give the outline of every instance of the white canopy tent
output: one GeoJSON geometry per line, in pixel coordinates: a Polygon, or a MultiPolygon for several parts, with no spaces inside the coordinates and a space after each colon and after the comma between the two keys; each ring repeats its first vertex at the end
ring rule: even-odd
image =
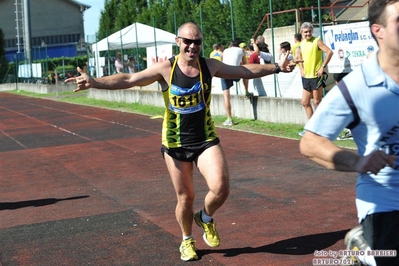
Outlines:
{"type": "MultiPolygon", "coordinates": [[[[107,37],[96,43],[92,44],[92,50],[95,54],[96,62],[98,62],[99,54],[100,51],[117,50],[131,49],[147,47],[155,47],[160,45],[171,44],[171,45],[175,44],[175,39],[176,35],[166,31],[150,26],[136,22],[135,23],[120,30],[107,37]]],[[[99,69],[100,67],[98,63],[96,63],[96,69],[97,73],[100,73],[99,69]]]]}

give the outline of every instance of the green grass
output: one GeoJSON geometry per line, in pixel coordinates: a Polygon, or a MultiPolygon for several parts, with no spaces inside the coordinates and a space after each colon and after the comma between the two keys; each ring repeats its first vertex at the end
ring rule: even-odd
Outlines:
{"type": "MultiPolygon", "coordinates": [[[[9,92],[30,97],[48,99],[82,105],[92,106],[140,114],[151,116],[162,116],[164,112],[164,108],[136,103],[111,102],[103,100],[99,100],[87,98],[87,91],[77,93],[69,92],[60,93],[57,98],[56,94],[41,94],[16,90],[9,92]]],[[[273,123],[256,120],[238,118],[234,118],[235,125],[232,127],[228,127],[233,130],[237,130],[251,132],[268,135],[295,139],[300,139],[298,133],[303,129],[303,125],[295,124],[273,123]]],[[[342,147],[353,148],[357,148],[353,140],[347,140],[345,141],[335,141],[336,144],[342,147]]],[[[223,127],[222,124],[226,117],[222,116],[212,116],[217,127],[223,127]]]]}

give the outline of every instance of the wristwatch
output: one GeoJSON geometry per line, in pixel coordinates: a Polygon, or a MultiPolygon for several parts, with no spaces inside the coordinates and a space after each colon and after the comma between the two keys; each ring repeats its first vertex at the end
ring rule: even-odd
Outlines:
{"type": "Polygon", "coordinates": [[[281,72],[281,68],[279,67],[278,63],[275,63],[274,73],[277,74],[280,72],[281,72]]]}

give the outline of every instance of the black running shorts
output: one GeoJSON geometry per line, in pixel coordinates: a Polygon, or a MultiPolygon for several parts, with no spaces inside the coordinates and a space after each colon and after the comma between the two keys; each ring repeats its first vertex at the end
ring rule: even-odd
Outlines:
{"type": "Polygon", "coordinates": [[[365,238],[372,251],[370,252],[376,252],[376,254],[381,256],[375,256],[375,261],[378,266],[383,265],[399,265],[399,253],[398,255],[399,247],[399,211],[393,211],[391,212],[384,212],[371,214],[366,216],[366,218],[362,221],[362,225],[364,233],[365,238]],[[392,256],[394,252],[397,256],[392,256]],[[382,253],[378,254],[379,251],[382,251],[382,253]]]}
{"type": "Polygon", "coordinates": [[[316,90],[322,86],[323,84],[323,76],[319,77],[313,78],[302,78],[303,89],[310,92],[316,90]]]}
{"type": "Polygon", "coordinates": [[[191,146],[176,148],[172,148],[168,149],[166,146],[162,145],[161,150],[162,155],[164,158],[164,153],[166,153],[173,158],[178,160],[181,161],[192,162],[196,161],[199,156],[207,149],[220,143],[220,141],[218,138],[210,142],[205,142],[200,145],[196,146],[191,146]]]}

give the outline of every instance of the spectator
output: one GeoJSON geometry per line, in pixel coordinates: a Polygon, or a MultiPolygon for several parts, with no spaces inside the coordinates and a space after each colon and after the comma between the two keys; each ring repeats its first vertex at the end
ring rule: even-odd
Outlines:
{"type": "Polygon", "coordinates": [[[288,58],[289,61],[293,60],[293,57],[291,53],[290,54],[291,48],[291,46],[289,42],[285,41],[280,44],[280,53],[279,60],[280,60],[285,57],[286,54],[289,53],[288,58]]]}
{"type": "Polygon", "coordinates": [[[136,65],[136,61],[134,56],[130,56],[128,60],[127,66],[128,68],[129,73],[131,74],[136,72],[135,65],[136,65]]]}
{"type": "MultiPolygon", "coordinates": [[[[244,59],[243,64],[247,64],[249,59],[250,53],[249,47],[248,47],[246,43],[243,42],[239,44],[239,47],[242,48],[245,56],[245,61],[244,59]]],[[[243,79],[244,90],[244,94],[247,99],[249,99],[253,96],[248,90],[248,83],[249,83],[248,79],[243,79]]]]}
{"type": "Polygon", "coordinates": [[[214,44],[213,47],[213,51],[211,52],[209,57],[212,58],[216,59],[220,61],[222,61],[223,55],[223,45],[219,44],[214,44]]]}
{"type": "Polygon", "coordinates": [[[115,61],[115,69],[116,73],[123,73],[123,70],[126,65],[123,61],[121,52],[118,52],[117,55],[117,57],[115,61]]]}
{"type": "Polygon", "coordinates": [[[259,50],[255,41],[253,40],[255,39],[251,39],[251,43],[249,47],[250,49],[250,55],[248,61],[249,64],[260,64],[260,58],[258,54],[258,53],[255,52],[255,48],[257,50],[259,50]]]}
{"type": "Polygon", "coordinates": [[[295,35],[294,33],[294,44],[293,44],[291,49],[291,53],[294,59],[295,58],[296,60],[296,54],[299,47],[300,49],[300,44],[302,40],[302,35],[300,33],[296,33],[295,35]]]}
{"type": "MultiPolygon", "coordinates": [[[[243,65],[246,59],[246,56],[242,48],[238,47],[238,41],[232,40],[228,48],[224,50],[223,63],[233,66],[238,66],[243,65]]],[[[234,82],[238,82],[241,78],[221,78],[222,89],[224,98],[224,104],[227,116],[227,120],[222,124],[225,126],[233,126],[234,124],[232,118],[231,112],[230,93],[230,88],[233,86],[234,82]]]]}
{"type": "MultiPolygon", "coordinates": [[[[303,60],[303,62],[299,64],[302,77],[303,92],[302,95],[302,102],[307,118],[310,119],[314,112],[311,104],[311,100],[313,97],[313,102],[317,109],[317,107],[321,101],[322,97],[322,91],[324,83],[324,76],[325,69],[333,54],[332,50],[323,43],[323,41],[318,38],[313,36],[313,24],[305,21],[301,26],[301,32],[304,38],[301,42],[300,47],[297,51],[298,52],[297,57],[299,60],[303,60]],[[323,52],[326,54],[325,58],[323,63],[323,52]]],[[[301,137],[304,134],[304,130],[298,133],[301,137]]]]}

